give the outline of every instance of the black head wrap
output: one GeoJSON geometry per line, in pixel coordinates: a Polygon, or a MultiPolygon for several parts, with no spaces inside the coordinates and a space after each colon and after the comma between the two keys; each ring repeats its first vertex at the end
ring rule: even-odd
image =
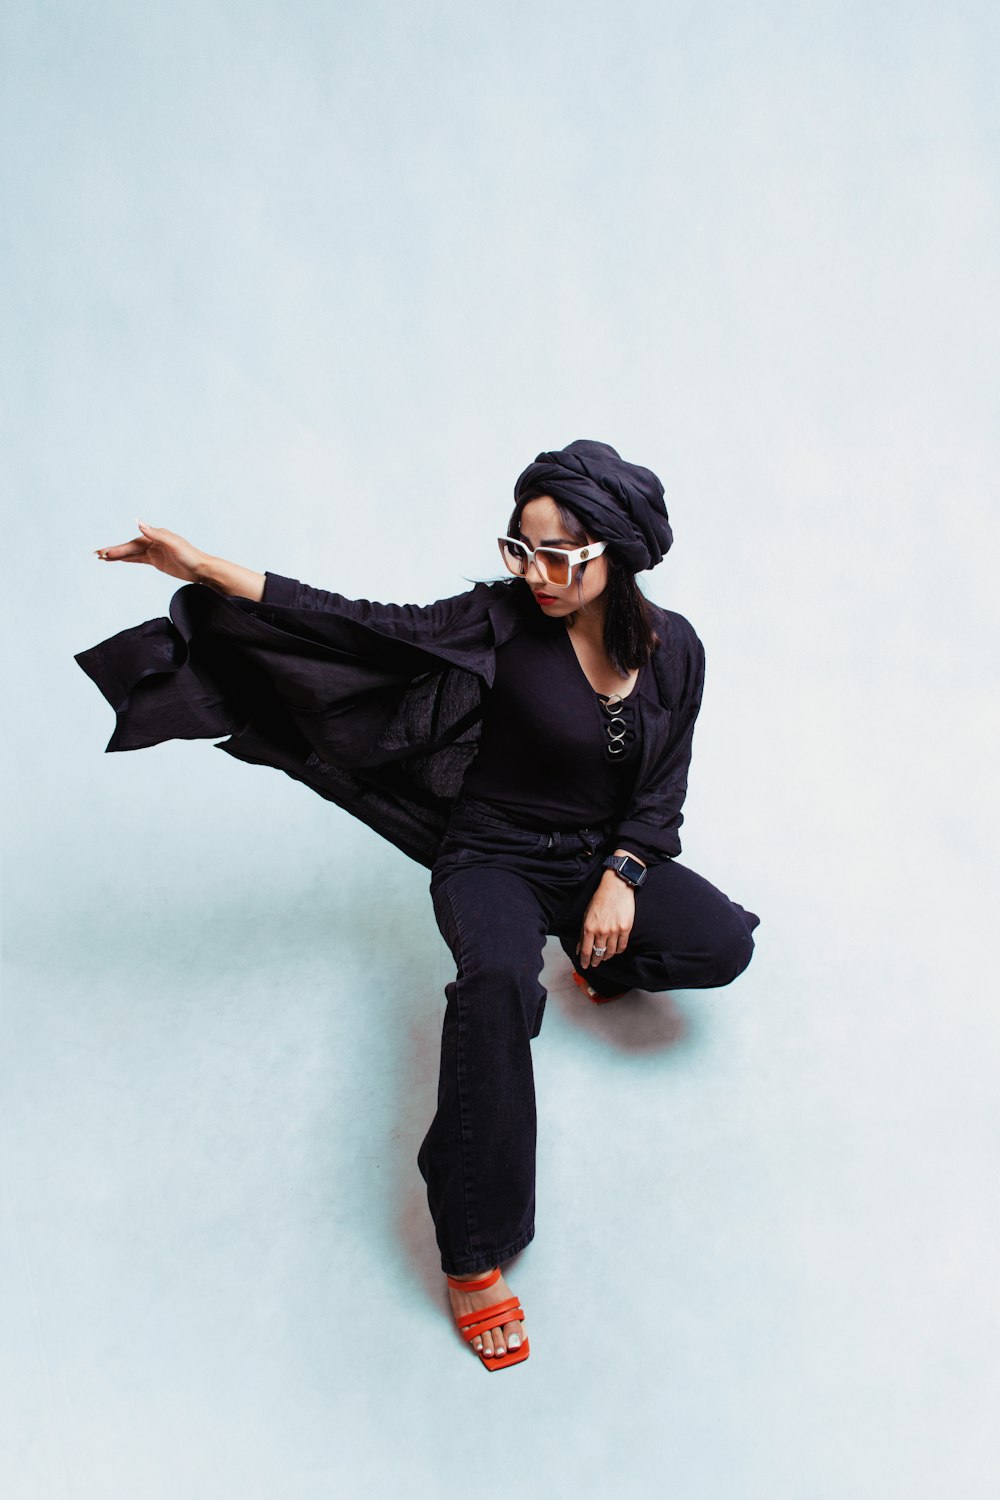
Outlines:
{"type": "Polygon", "coordinates": [[[658,565],[673,541],[664,501],[664,486],[651,470],[623,460],[612,446],[598,441],[576,440],[562,450],[542,453],[521,473],[514,487],[516,505],[509,526],[516,526],[522,504],[531,498],[546,494],[575,513],[594,537],[614,544],[616,555],[636,573],[658,565]]]}

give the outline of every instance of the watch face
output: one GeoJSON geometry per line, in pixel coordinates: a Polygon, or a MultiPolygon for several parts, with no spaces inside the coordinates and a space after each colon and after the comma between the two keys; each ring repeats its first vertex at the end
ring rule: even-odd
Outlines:
{"type": "Polygon", "coordinates": [[[621,873],[631,882],[635,883],[639,882],[644,874],[644,867],[636,860],[629,857],[625,857],[622,862],[620,868],[621,873]]]}

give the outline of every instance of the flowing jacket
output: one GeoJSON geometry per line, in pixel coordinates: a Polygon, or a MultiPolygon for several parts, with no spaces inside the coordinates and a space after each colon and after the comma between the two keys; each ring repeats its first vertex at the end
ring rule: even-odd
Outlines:
{"type": "MultiPolygon", "coordinates": [[[[353,599],[268,571],[262,601],[220,594],[204,584],[185,584],[170,599],[169,614],[126,629],[74,657],[114,709],[117,723],[105,751],[134,750],[172,739],[229,737],[215,746],[242,761],[278,768],[353,814],[422,865],[432,866],[467,768],[477,753],[486,693],[494,681],[496,649],[538,614],[523,580],[488,581],[425,606],[387,604],[353,599]]],[[[679,836],[695,720],[700,707],[704,675],[704,648],[687,619],[651,604],[659,641],[651,660],[656,695],[637,694],[643,749],[630,800],[614,831],[615,847],[634,847],[652,865],[680,853],[679,836]]]]}

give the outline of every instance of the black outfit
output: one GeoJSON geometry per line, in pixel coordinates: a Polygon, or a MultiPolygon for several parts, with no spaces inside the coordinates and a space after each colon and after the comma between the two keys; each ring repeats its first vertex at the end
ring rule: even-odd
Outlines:
{"type": "Polygon", "coordinates": [[[618,847],[637,853],[649,867],[626,951],[585,972],[588,983],[602,992],[710,987],[730,983],[750,961],[758,918],[677,863],[693,731],[701,700],[705,657],[698,637],[683,616],[651,605],[659,642],[627,702],[627,745],[620,764],[611,765],[606,711],[586,680],[561,621],[544,621],[523,580],[483,584],[425,607],[354,600],[269,572],[262,601],[222,596],[202,585],[185,585],[170,600],[170,615],[137,624],[75,656],[117,712],[108,752],[141,748],[172,738],[229,737],[216,746],[246,762],[277,767],[356,816],[429,869],[434,912],[458,968],[447,988],[437,1112],[418,1154],[445,1271],[464,1273],[492,1267],[526,1244],[534,1232],[535,1111],[529,1043],[540,1029],[545,994],[539,982],[545,936],[553,933],[573,963],[585,911],[602,875],[601,858],[618,847]],[[532,738],[512,733],[512,714],[527,716],[532,738]]]}
{"type": "MultiPolygon", "coordinates": [[[[620,755],[606,728],[612,721],[582,670],[563,622],[543,620],[497,649],[495,683],[487,699],[479,755],[470,770],[433,868],[430,887],[436,919],[456,961],[457,978],[447,985],[436,1114],[418,1153],[445,1272],[459,1274],[488,1269],[522,1249],[534,1235],[536,1114],[530,1043],[540,1029],[547,994],[540,981],[546,935],[557,936],[569,960],[599,994],[725,985],[740,974],[750,960],[757,918],[684,866],[655,858],[636,897],[635,921],[625,952],[584,971],[575,952],[587,908],[603,874],[602,859],[618,846],[613,831],[640,759],[641,731],[635,696],[650,679],[647,665],[621,708],[629,710],[627,745],[620,755]]],[[[629,851],[647,857],[636,840],[628,840],[629,851]]]]}

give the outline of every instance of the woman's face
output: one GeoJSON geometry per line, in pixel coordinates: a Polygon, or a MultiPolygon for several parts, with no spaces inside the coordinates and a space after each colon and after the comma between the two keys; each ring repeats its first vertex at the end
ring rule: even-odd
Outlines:
{"type": "MultiPolygon", "coordinates": [[[[580,565],[573,568],[570,585],[561,589],[547,585],[533,560],[523,577],[546,617],[558,618],[566,616],[581,608],[581,604],[589,606],[604,592],[607,584],[607,566],[603,555],[588,562],[581,572],[580,565]]],[[[599,539],[586,532],[586,541],[570,537],[554,500],[547,495],[526,501],[520,516],[520,535],[531,550],[548,545],[574,551],[599,539]]]]}

